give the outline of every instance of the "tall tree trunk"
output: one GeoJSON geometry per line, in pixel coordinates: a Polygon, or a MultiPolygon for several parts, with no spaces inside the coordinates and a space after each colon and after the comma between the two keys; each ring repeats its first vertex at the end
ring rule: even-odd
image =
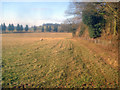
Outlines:
{"type": "Polygon", "coordinates": [[[116,27],[116,17],[114,17],[114,31],[113,35],[115,36],[117,34],[116,27]]]}

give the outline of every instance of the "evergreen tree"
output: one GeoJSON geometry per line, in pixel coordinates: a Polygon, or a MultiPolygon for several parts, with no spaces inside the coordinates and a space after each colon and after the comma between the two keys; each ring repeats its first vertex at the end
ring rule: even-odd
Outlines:
{"type": "Polygon", "coordinates": [[[23,29],[23,25],[20,25],[20,30],[22,33],[23,29]]]}
{"type": "Polygon", "coordinates": [[[26,25],[25,30],[27,32],[29,28],[28,25],[26,25]]]}
{"type": "Polygon", "coordinates": [[[18,23],[16,29],[19,33],[20,29],[20,25],[18,23]]]}
{"type": "Polygon", "coordinates": [[[12,29],[11,24],[9,24],[8,29],[10,32],[12,29]]]}
{"type": "Polygon", "coordinates": [[[11,25],[11,29],[13,32],[15,28],[13,24],[11,25]]]}
{"type": "Polygon", "coordinates": [[[2,31],[2,23],[0,26],[0,34],[2,31]]]}
{"type": "Polygon", "coordinates": [[[6,26],[4,22],[2,26],[2,31],[6,32],[4,31],[6,31],[6,26]]]}

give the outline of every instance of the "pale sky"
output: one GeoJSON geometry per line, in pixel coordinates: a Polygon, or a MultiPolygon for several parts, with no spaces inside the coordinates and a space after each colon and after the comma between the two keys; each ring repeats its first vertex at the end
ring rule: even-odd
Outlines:
{"type": "MultiPolygon", "coordinates": [[[[3,21],[0,23],[4,23],[5,22],[8,26],[9,22],[11,25],[12,23],[15,24],[15,25],[19,23],[20,24],[26,25],[27,24],[31,26],[36,25],[38,26],[43,24],[44,23],[61,23],[68,17],[65,14],[65,12],[68,8],[70,2],[73,1],[77,1],[81,2],[86,1],[103,1],[101,0],[0,0],[0,21],[3,21]]],[[[119,0],[115,0],[113,1],[117,1],[119,0]]]]}
{"type": "Polygon", "coordinates": [[[44,23],[62,23],[66,18],[65,11],[67,10],[69,3],[70,2],[3,2],[2,5],[2,22],[4,22],[8,25],[10,23],[17,24],[17,23],[25,25],[26,24],[31,25],[29,26],[36,25],[40,25],[44,23]]]}

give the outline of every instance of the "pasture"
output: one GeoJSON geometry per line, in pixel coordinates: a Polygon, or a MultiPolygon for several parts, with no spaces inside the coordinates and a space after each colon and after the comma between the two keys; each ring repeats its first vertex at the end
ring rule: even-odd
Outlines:
{"type": "Polygon", "coordinates": [[[85,87],[85,88],[89,87],[90,88],[114,88],[118,86],[118,73],[117,66],[118,68],[117,59],[117,55],[103,49],[96,45],[83,40],[77,40],[72,38],[72,34],[70,33],[19,33],[11,34],[13,33],[9,34],[3,34],[2,37],[2,87],[5,88],[39,88],[43,87],[50,88],[70,88],[74,87],[79,88],[85,87]],[[42,38],[44,40],[39,40],[42,38]]]}

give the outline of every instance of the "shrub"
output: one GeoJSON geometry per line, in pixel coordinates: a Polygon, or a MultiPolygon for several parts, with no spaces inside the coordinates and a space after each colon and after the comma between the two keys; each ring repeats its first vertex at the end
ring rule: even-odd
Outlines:
{"type": "Polygon", "coordinates": [[[85,24],[89,27],[89,36],[92,38],[96,38],[101,36],[102,28],[104,27],[105,19],[104,20],[103,16],[93,12],[91,13],[85,12],[84,11],[82,15],[83,19],[82,20],[84,23],[85,24]]]}

